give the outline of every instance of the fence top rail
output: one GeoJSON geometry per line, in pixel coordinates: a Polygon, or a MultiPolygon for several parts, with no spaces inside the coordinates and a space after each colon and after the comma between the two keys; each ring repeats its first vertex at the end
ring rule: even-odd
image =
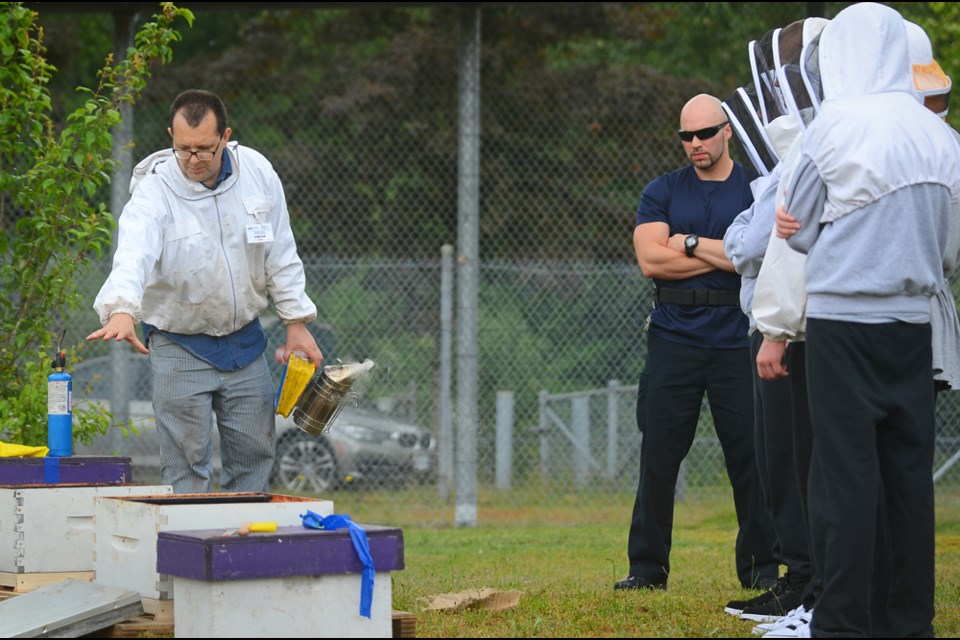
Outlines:
{"type": "Polygon", "coordinates": [[[582,391],[558,393],[550,393],[544,390],[540,392],[539,396],[541,402],[548,402],[556,400],[560,400],[601,395],[608,395],[612,393],[636,392],[636,385],[612,385],[602,388],[582,391]]]}

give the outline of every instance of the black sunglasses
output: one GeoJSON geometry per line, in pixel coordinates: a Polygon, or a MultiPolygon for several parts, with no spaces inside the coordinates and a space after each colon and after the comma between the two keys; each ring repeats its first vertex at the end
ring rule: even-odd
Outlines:
{"type": "Polygon", "coordinates": [[[692,131],[679,130],[678,134],[681,140],[685,142],[691,142],[695,136],[702,141],[712,138],[722,129],[728,124],[728,120],[715,126],[692,131]]]}

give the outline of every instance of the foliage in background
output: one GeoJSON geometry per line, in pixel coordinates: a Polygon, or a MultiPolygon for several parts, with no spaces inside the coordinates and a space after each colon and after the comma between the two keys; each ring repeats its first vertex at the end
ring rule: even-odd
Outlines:
{"type": "MultiPolygon", "coordinates": [[[[489,3],[481,8],[481,167],[477,437],[480,520],[486,522],[494,505],[503,520],[549,519],[538,506],[553,500],[577,504],[566,525],[592,521],[598,511],[616,507],[612,520],[626,526],[637,472],[635,384],[646,353],[642,323],[650,309],[650,286],[637,269],[630,240],[636,203],[646,181],[685,162],[675,134],[679,109],[691,92],[706,89],[723,96],[748,79],[746,43],[821,6],[830,17],[848,3],[489,3]],[[496,467],[496,392],[514,392],[513,489],[488,493],[496,467]],[[611,377],[621,380],[614,403],[598,391],[579,415],[565,398],[548,401],[543,430],[538,427],[538,392],[578,394],[603,388],[611,377]],[[572,420],[587,414],[595,466],[587,486],[594,492],[584,501],[572,420]]],[[[226,98],[236,139],[265,153],[282,177],[312,295],[337,345],[324,353],[375,360],[378,366],[355,389],[395,418],[411,419],[445,439],[449,423],[439,421],[439,346],[443,337],[439,324],[440,245],[457,243],[457,87],[460,16],[453,5],[411,7],[359,2],[331,10],[322,4],[242,6],[207,4],[176,49],[176,62],[157,69],[134,111],[133,160],[168,145],[167,110],[172,96],[191,85],[215,90],[226,98]]],[[[82,13],[41,15],[56,68],[53,111],[64,116],[81,104],[73,88],[97,69],[109,32],[131,16],[82,13]]],[[[952,3],[901,3],[903,15],[929,28],[944,69],[954,73],[956,18],[952,3]]],[[[418,508],[438,492],[427,484],[409,493],[391,494],[373,509],[371,522],[392,523],[397,512],[418,515],[414,522],[452,523],[449,500],[424,514],[418,508]]],[[[714,439],[694,445],[685,463],[686,487],[725,485],[722,455],[714,439]]],[[[938,402],[937,466],[951,458],[960,442],[960,394],[944,394],[938,402]]],[[[87,303],[65,322],[70,336],[86,334],[99,324],[87,303]]],[[[82,284],[91,303],[111,265],[105,257],[82,284]]],[[[336,493],[337,510],[353,514],[353,500],[368,497],[353,489],[336,493]]],[[[86,360],[106,355],[111,344],[87,342],[86,360]]],[[[958,464],[937,485],[956,486],[960,479],[958,464]]],[[[714,435],[706,410],[696,439],[714,435]]],[[[136,452],[136,438],[127,438],[118,447],[136,452]]],[[[109,10],[131,5],[101,4],[82,7],[109,10]]],[[[151,397],[146,384],[135,398],[151,397]]]]}
{"type": "MultiPolygon", "coordinates": [[[[253,13],[240,29],[234,22],[220,30],[220,43],[156,74],[137,109],[135,157],[142,157],[166,144],[163,117],[171,96],[190,86],[209,88],[225,98],[236,140],[266,151],[284,182],[296,235],[319,240],[302,248],[305,256],[435,258],[440,245],[456,241],[458,20],[456,8],[440,6],[431,9],[411,8],[337,10],[290,9],[253,13]],[[272,79],[269,93],[258,85],[264,76],[272,79]],[[234,42],[221,38],[237,29],[234,42]]],[[[628,223],[621,214],[635,205],[639,182],[683,160],[678,146],[670,145],[667,163],[662,154],[624,146],[624,140],[663,129],[664,114],[674,121],[683,99],[662,97],[719,88],[715,79],[676,77],[657,72],[640,60],[624,66],[582,56],[577,64],[556,65],[542,43],[555,36],[580,38],[589,25],[598,38],[618,17],[611,13],[606,22],[584,17],[596,12],[585,4],[566,2],[561,10],[543,6],[544,19],[531,24],[515,11],[494,7],[484,9],[483,100],[484,210],[481,239],[484,254],[493,259],[581,259],[601,262],[629,260],[628,223]],[[537,122],[560,122],[567,132],[544,147],[537,122]],[[546,179],[540,185],[517,181],[516,171],[534,168],[546,179]],[[610,196],[596,198],[596,188],[609,186],[610,196]],[[585,174],[578,169],[585,160],[595,165],[585,174]],[[590,241],[576,242],[588,225],[590,241]],[[590,210],[590,219],[573,213],[590,210]]],[[[205,26],[214,40],[210,24],[221,21],[219,11],[205,26]]]]}
{"type": "MultiPolygon", "coordinates": [[[[480,406],[492,408],[497,390],[514,390],[518,427],[536,426],[536,392],[602,387],[612,377],[634,385],[644,355],[642,326],[649,283],[638,276],[630,240],[635,206],[647,180],[684,162],[674,131],[680,107],[691,94],[705,89],[722,96],[749,80],[746,43],[821,8],[828,18],[850,3],[494,3],[482,9],[482,174],[480,252],[484,268],[480,296],[480,406]],[[571,275],[578,265],[595,270],[593,279],[571,275]]],[[[324,271],[331,260],[367,262],[375,266],[331,285],[319,276],[308,278],[323,321],[333,324],[343,355],[377,360],[371,390],[388,397],[403,394],[409,381],[416,380],[417,421],[429,423],[437,386],[437,291],[384,286],[380,259],[436,261],[441,244],[457,244],[457,105],[458,15],[455,6],[369,8],[360,3],[336,10],[299,8],[209,11],[178,45],[177,63],[158,69],[137,105],[134,159],[167,145],[166,113],[171,97],[190,85],[215,90],[226,99],[236,139],[266,153],[282,177],[298,242],[306,263],[324,271]]],[[[110,30],[109,15],[46,16],[45,22],[57,30],[55,58],[72,79],[84,77],[95,42],[110,30]]],[[[958,3],[890,3],[907,17],[928,29],[944,70],[955,75],[960,48],[958,3]]],[[[480,446],[492,448],[492,420],[482,413],[480,446]]],[[[87,309],[82,321],[95,321],[87,309]]]]}
{"type": "MultiPolygon", "coordinates": [[[[162,122],[170,97],[187,86],[203,86],[219,92],[227,101],[236,138],[268,153],[284,181],[295,231],[305,259],[412,256],[435,259],[439,245],[456,242],[456,89],[458,45],[455,8],[356,9],[347,10],[290,9],[241,13],[217,12],[190,34],[181,63],[159,70],[138,107],[136,158],[166,144],[162,122]],[[271,77],[271,92],[263,94],[255,87],[262,77],[271,77]],[[437,99],[436,85],[447,87],[445,99],[437,99]]],[[[535,18],[521,5],[495,5],[483,9],[482,184],[481,253],[485,260],[578,260],[588,263],[632,264],[631,215],[645,181],[682,163],[679,147],[673,143],[667,150],[629,147],[655,133],[670,141],[681,102],[696,91],[710,90],[723,95],[749,78],[745,44],[773,27],[804,17],[810,3],[604,3],[600,11],[584,2],[538,6],[535,18]],[[544,136],[541,121],[563,130],[562,136],[544,136]]],[[[349,312],[376,293],[363,279],[328,295],[321,316],[350,328],[365,322],[373,335],[386,335],[383,314],[360,316],[349,312]],[[359,300],[333,301],[345,292],[359,300]]],[[[551,332],[527,336],[526,343],[548,342],[541,350],[555,360],[565,336],[547,323],[533,322],[520,329],[551,332]]],[[[614,339],[595,334],[596,341],[577,353],[597,363],[615,355],[614,339]]],[[[580,290],[558,285],[556,297],[578,304],[580,290]]],[[[580,316],[589,322],[589,312],[616,317],[597,303],[580,316]]],[[[831,3],[827,10],[833,14],[848,3],[831,3]]],[[[575,375],[564,378],[568,386],[582,381],[575,375]]],[[[589,324],[606,331],[600,317],[589,324]]]]}
{"type": "MultiPolygon", "coordinates": [[[[205,87],[220,93],[228,103],[235,139],[266,151],[285,182],[296,237],[320,240],[302,249],[307,256],[435,258],[439,245],[456,242],[456,102],[458,43],[456,6],[372,8],[359,4],[349,9],[321,10],[306,8],[254,11],[215,11],[185,39],[179,63],[158,71],[138,106],[135,157],[143,157],[168,143],[161,122],[171,97],[188,86],[205,87]],[[257,83],[271,77],[271,90],[264,95],[257,83]]],[[[481,252],[487,260],[581,260],[594,263],[632,263],[631,216],[644,183],[683,162],[682,152],[670,137],[682,102],[697,91],[709,91],[724,96],[749,80],[746,43],[819,9],[832,16],[850,3],[602,3],[559,3],[537,6],[535,15],[523,3],[484,6],[482,22],[482,152],[483,158],[481,252]],[[630,142],[655,135],[673,143],[657,149],[630,147],[630,142]],[[563,127],[563,133],[545,142],[541,122],[563,127]],[[534,183],[522,177],[532,170],[542,179],[534,183]]],[[[891,3],[907,17],[927,28],[948,74],[958,51],[956,3],[891,3]]],[[[57,60],[88,56],[71,15],[48,18],[59,31],[57,60]]]]}
{"type": "MultiPolygon", "coordinates": [[[[0,218],[3,222],[0,238],[0,328],[0,435],[7,441],[35,445],[46,441],[46,378],[50,371],[53,336],[58,333],[61,314],[79,302],[75,277],[90,261],[101,258],[110,246],[113,217],[95,197],[113,170],[111,129],[120,122],[120,107],[134,104],[145,87],[155,61],[168,62],[172,56],[171,44],[180,38],[172,24],[180,17],[192,23],[192,12],[164,2],[161,13],[140,28],[124,60],[114,65],[112,54],[107,57],[94,88],[77,87],[84,101],[62,124],[54,119],[49,85],[56,69],[47,61],[43,28],[37,24],[37,13],[18,3],[1,3],[0,8],[0,140],[0,218]]],[[[81,413],[73,435],[85,442],[109,426],[100,409],[81,413]]]]}

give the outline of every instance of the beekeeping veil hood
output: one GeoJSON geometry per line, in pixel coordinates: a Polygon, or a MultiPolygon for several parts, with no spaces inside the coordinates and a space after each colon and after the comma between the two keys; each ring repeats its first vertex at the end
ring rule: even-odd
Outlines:
{"type": "Polygon", "coordinates": [[[778,28],[766,33],[760,40],[749,42],[748,51],[752,82],[744,87],[737,89],[724,105],[735,134],[734,140],[739,150],[752,164],[758,175],[767,175],[783,156],[798,133],[812,117],[813,101],[801,74],[800,65],[804,45],[809,43],[818,35],[827,21],[821,18],[812,18],[794,22],[782,29],[778,28]]]}
{"type": "Polygon", "coordinates": [[[773,88],[775,77],[772,62],[772,47],[773,33],[771,30],[760,42],[752,41],[748,44],[748,51],[751,67],[752,81],[746,85],[737,89],[733,93],[723,104],[733,131],[735,146],[748,163],[748,170],[752,168],[752,174],[756,176],[767,176],[779,161],[779,157],[764,128],[769,122],[783,113],[782,105],[778,103],[773,88]]]}
{"type": "Polygon", "coordinates": [[[914,86],[925,106],[942,118],[947,116],[952,85],[951,80],[944,72],[933,56],[931,41],[925,31],[918,25],[912,22],[904,21],[908,43],[909,58],[912,65],[914,86]]]}
{"type": "Polygon", "coordinates": [[[732,127],[734,143],[740,157],[744,158],[745,166],[751,179],[760,176],[767,176],[779,160],[761,122],[759,102],[753,82],[736,89],[730,97],[721,104],[732,127]]]}
{"type": "MultiPolygon", "coordinates": [[[[778,78],[778,70],[780,54],[777,48],[782,29],[777,28],[766,33],[761,39],[748,43],[748,52],[752,81],[745,86],[737,89],[723,105],[732,126],[736,147],[749,162],[758,176],[765,176],[769,174],[796,135],[786,116],[792,117],[778,78]]],[[[789,48],[788,42],[796,42],[797,51],[790,56],[798,59],[802,42],[802,20],[794,27],[788,27],[791,33],[796,32],[796,37],[786,36],[783,47],[789,48]]]]}
{"type": "Polygon", "coordinates": [[[777,28],[769,31],[758,41],[752,41],[748,46],[749,59],[754,86],[756,86],[762,124],[765,126],[787,112],[777,85],[777,80],[774,47],[774,43],[781,29],[777,28]]]}
{"type": "Polygon", "coordinates": [[[755,80],[763,83],[770,95],[765,101],[767,118],[764,132],[782,162],[794,141],[813,117],[813,107],[801,75],[799,63],[803,46],[820,30],[806,27],[806,20],[798,20],[781,29],[775,29],[762,40],[751,47],[750,61],[755,80]]]}
{"type": "Polygon", "coordinates": [[[822,222],[830,222],[861,208],[898,189],[921,183],[942,184],[953,188],[960,173],[960,163],[952,137],[945,134],[944,123],[919,103],[914,87],[904,22],[900,14],[890,7],[865,1],[845,8],[823,28],[819,40],[819,66],[824,98],[817,115],[803,135],[803,152],[812,160],[828,187],[822,222]]]}
{"type": "Polygon", "coordinates": [[[815,23],[811,25],[812,33],[809,41],[805,40],[801,52],[799,64],[799,69],[804,87],[812,105],[815,116],[823,99],[823,91],[820,77],[819,58],[819,42],[821,34],[826,22],[819,24],[815,23]]]}
{"type": "Polygon", "coordinates": [[[778,28],[767,32],[761,40],[750,43],[748,50],[753,82],[758,88],[758,97],[761,119],[767,139],[774,153],[782,160],[797,132],[792,117],[789,113],[783,90],[780,86],[777,72],[778,66],[778,58],[777,45],[782,29],[778,28]]]}
{"type": "Polygon", "coordinates": [[[776,88],[781,95],[780,99],[801,130],[806,128],[815,115],[815,103],[820,102],[811,95],[809,86],[804,80],[801,66],[804,49],[811,46],[829,20],[823,18],[815,17],[797,21],[775,32],[773,44],[773,52],[777,78],[776,88]]]}

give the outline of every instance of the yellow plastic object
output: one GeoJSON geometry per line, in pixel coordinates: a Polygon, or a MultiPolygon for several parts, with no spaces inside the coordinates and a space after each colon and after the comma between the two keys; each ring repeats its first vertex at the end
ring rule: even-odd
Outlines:
{"type": "Polygon", "coordinates": [[[250,533],[263,532],[273,532],[277,531],[277,521],[265,521],[263,522],[244,522],[237,533],[242,536],[250,533]]]}
{"type": "Polygon", "coordinates": [[[312,361],[303,358],[295,354],[291,354],[284,371],[277,397],[276,414],[288,417],[302,393],[315,373],[316,367],[312,361]]]}
{"type": "Polygon", "coordinates": [[[31,446],[2,442],[0,442],[0,457],[45,457],[49,451],[48,447],[44,446],[31,446]]]}

